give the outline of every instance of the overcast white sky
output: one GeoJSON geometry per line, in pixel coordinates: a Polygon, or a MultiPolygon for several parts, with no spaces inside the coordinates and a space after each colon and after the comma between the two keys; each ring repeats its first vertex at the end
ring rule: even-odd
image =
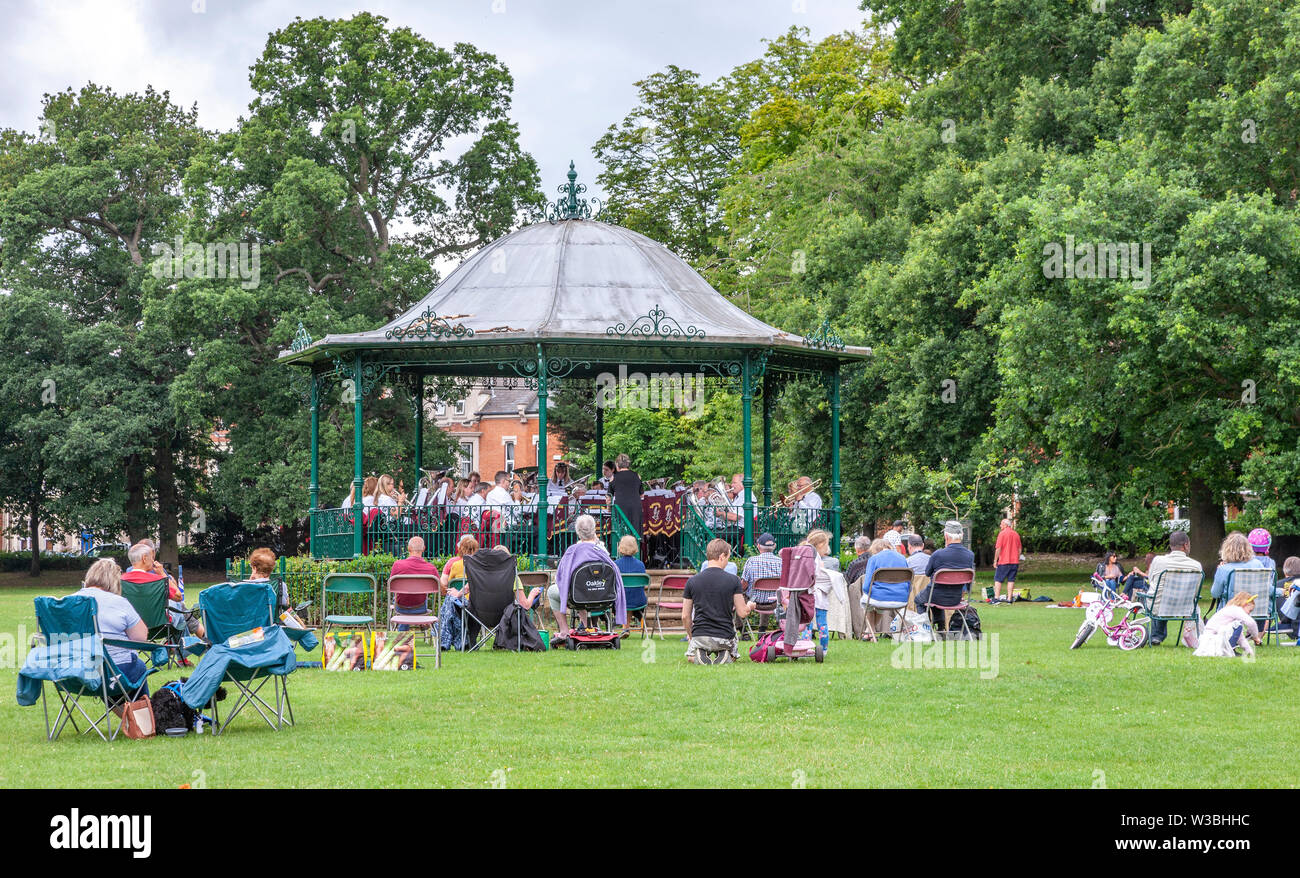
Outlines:
{"type": "Polygon", "coordinates": [[[674,62],[711,79],[762,53],[761,39],[776,36],[793,24],[808,26],[814,38],[857,27],[864,17],[855,0],[672,0],[660,3],[622,0],[438,0],[359,3],[301,0],[0,0],[0,58],[5,58],[6,78],[0,88],[0,126],[36,131],[42,94],[94,82],[121,92],[142,90],[146,84],[170,91],[174,101],[185,106],[198,102],[201,124],[210,129],[230,129],[252,99],[247,73],[270,33],[298,17],[347,17],[363,9],[388,17],[390,24],[408,26],[439,46],[465,40],[500,57],[516,78],[512,116],[520,128],[523,146],[538,160],[548,196],[562,183],[571,158],[594,195],[596,169],[589,149],[608,125],[621,119],[635,104],[635,81],[674,62]]]}

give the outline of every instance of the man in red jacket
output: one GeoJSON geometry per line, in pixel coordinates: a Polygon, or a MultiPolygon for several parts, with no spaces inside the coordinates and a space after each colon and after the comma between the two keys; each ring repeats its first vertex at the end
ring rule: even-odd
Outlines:
{"type": "Polygon", "coordinates": [[[1014,599],[1014,587],[1022,550],[1021,538],[1013,528],[1012,520],[1004,518],[1001,522],[1001,529],[995,544],[995,573],[992,602],[999,602],[1001,583],[1006,582],[1007,590],[1006,602],[1011,603],[1014,599]]]}

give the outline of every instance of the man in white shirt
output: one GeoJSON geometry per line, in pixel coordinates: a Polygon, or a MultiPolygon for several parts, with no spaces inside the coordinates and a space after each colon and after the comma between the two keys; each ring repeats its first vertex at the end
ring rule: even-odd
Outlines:
{"type": "MultiPolygon", "coordinates": [[[[1201,563],[1188,555],[1190,548],[1190,540],[1187,532],[1176,530],[1171,533],[1169,540],[1170,552],[1163,555],[1157,555],[1153,560],[1148,571],[1148,582],[1154,585],[1158,574],[1169,569],[1193,570],[1204,573],[1201,563]]],[[[1151,619],[1149,646],[1159,646],[1167,635],[1167,620],[1151,619]]]]}
{"type": "MultiPolygon", "coordinates": [[[[814,491],[809,490],[799,501],[797,505],[801,508],[810,509],[819,509],[823,508],[823,502],[821,496],[814,491]]],[[[812,484],[812,480],[807,476],[801,476],[796,483],[796,490],[803,490],[812,484]]]]}
{"type": "Polygon", "coordinates": [[[498,506],[514,505],[514,501],[507,487],[509,476],[506,471],[497,471],[494,477],[494,485],[487,494],[485,502],[491,505],[498,506]]]}
{"type": "Polygon", "coordinates": [[[476,489],[465,502],[470,506],[482,506],[485,502],[485,498],[489,491],[489,486],[485,483],[480,483],[476,489]]]}

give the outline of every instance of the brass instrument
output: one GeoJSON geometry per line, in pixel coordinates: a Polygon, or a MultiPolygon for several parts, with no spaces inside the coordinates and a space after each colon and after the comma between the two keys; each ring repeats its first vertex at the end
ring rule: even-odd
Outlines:
{"type": "Polygon", "coordinates": [[[814,490],[822,484],[822,479],[817,479],[806,486],[802,488],[797,488],[788,495],[782,493],[771,508],[793,508],[794,504],[803,499],[806,495],[814,490]]]}

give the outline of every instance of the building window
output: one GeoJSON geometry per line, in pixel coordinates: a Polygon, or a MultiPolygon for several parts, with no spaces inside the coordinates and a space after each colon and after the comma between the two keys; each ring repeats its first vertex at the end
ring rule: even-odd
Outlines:
{"type": "Polygon", "coordinates": [[[515,441],[509,440],[504,443],[505,453],[505,470],[508,472],[513,472],[515,468],[515,441]]]}
{"type": "Polygon", "coordinates": [[[434,410],[437,417],[445,417],[447,412],[447,405],[443,402],[439,401],[434,404],[434,410]]]}
{"type": "Polygon", "coordinates": [[[460,442],[460,474],[461,478],[468,478],[469,474],[473,468],[473,457],[474,447],[472,442],[460,442]]]}
{"type": "Polygon", "coordinates": [[[466,412],[466,404],[464,400],[454,403],[454,412],[456,416],[461,417],[465,416],[466,412]]]}

